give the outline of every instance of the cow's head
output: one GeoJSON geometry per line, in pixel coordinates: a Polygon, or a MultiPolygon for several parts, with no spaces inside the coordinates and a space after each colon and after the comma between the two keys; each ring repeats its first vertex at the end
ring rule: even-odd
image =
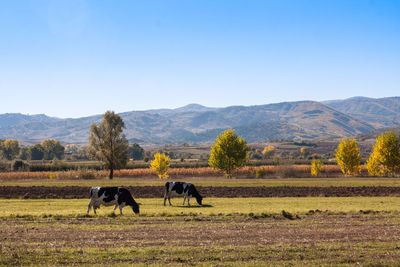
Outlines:
{"type": "Polygon", "coordinates": [[[199,205],[202,205],[202,201],[203,197],[199,196],[197,196],[196,199],[199,205]]]}
{"type": "Polygon", "coordinates": [[[131,205],[131,207],[133,211],[135,214],[139,214],[139,205],[141,204],[136,203],[133,205],[131,205]]]}

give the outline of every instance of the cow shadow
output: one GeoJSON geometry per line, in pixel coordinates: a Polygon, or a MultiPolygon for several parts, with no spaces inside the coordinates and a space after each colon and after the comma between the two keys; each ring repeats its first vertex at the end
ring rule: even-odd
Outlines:
{"type": "Polygon", "coordinates": [[[181,205],[174,205],[175,207],[184,208],[192,208],[190,209],[195,208],[208,208],[213,207],[213,205],[205,204],[200,206],[199,205],[195,205],[188,207],[190,206],[184,205],[185,206],[181,205]]]}

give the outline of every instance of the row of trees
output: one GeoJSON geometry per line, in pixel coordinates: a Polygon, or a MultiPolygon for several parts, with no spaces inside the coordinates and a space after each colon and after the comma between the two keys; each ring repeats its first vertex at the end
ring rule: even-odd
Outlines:
{"type": "MultiPolygon", "coordinates": [[[[13,139],[1,140],[0,138],[0,159],[11,160],[17,159],[26,160],[44,160],[63,159],[65,156],[65,154],[70,154],[74,155],[76,159],[86,160],[90,159],[87,152],[87,147],[79,147],[75,144],[69,144],[64,146],[57,140],[53,139],[49,139],[43,140],[40,144],[36,144],[28,147],[21,146],[17,140],[13,139]]],[[[135,143],[128,147],[127,152],[127,157],[136,160],[140,160],[144,159],[145,155],[145,151],[141,146],[135,143]]]]}
{"type": "Polygon", "coordinates": [[[13,139],[8,139],[6,140],[0,140],[0,157],[8,160],[12,160],[18,157],[24,160],[28,159],[33,160],[40,160],[44,159],[46,160],[59,159],[63,158],[65,149],[58,140],[52,139],[48,139],[44,140],[39,144],[34,145],[29,147],[21,147],[18,141],[13,139]]]}
{"type": "MultiPolygon", "coordinates": [[[[381,176],[394,175],[400,171],[400,138],[392,131],[387,131],[380,135],[377,139],[366,165],[369,174],[375,176],[381,176]]],[[[361,171],[361,156],[359,146],[355,139],[346,138],[341,141],[335,153],[335,155],[337,162],[341,167],[342,172],[346,175],[358,175],[361,171]]]]}

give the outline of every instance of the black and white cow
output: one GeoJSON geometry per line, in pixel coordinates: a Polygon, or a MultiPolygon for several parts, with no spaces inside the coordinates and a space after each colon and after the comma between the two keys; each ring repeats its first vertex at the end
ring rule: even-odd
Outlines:
{"type": "Polygon", "coordinates": [[[202,199],[203,199],[198,192],[193,184],[189,183],[181,182],[167,182],[165,185],[164,203],[164,207],[166,203],[166,199],[168,198],[169,204],[172,205],[170,199],[171,197],[178,196],[184,196],[184,197],[183,206],[187,197],[187,199],[188,206],[190,206],[189,199],[190,201],[190,197],[195,197],[199,205],[202,205],[202,199]]]}
{"type": "Polygon", "coordinates": [[[110,206],[115,205],[113,212],[115,211],[118,205],[120,210],[120,214],[122,215],[122,208],[126,206],[130,206],[135,214],[139,214],[139,205],[133,198],[130,193],[128,189],[121,187],[92,187],[90,191],[90,203],[89,203],[87,212],[88,214],[92,206],[95,215],[96,213],[96,209],[101,207],[99,205],[110,206]]]}

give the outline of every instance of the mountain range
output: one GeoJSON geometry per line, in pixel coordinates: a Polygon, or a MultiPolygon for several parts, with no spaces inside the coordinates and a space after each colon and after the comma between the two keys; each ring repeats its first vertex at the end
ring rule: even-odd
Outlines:
{"type": "MultiPolygon", "coordinates": [[[[314,101],[302,101],[250,106],[233,106],[222,108],[211,108],[196,104],[192,104],[176,109],[157,109],[142,111],[133,111],[120,113],[126,125],[125,133],[129,141],[144,144],[180,144],[184,143],[197,144],[212,143],[217,135],[226,129],[232,128],[249,142],[263,142],[273,140],[301,140],[339,138],[369,133],[384,127],[395,127],[400,125],[400,97],[377,98],[354,97],[349,99],[318,102],[314,101]]],[[[42,114],[38,115],[27,115],[11,113],[0,114],[0,139],[16,139],[28,143],[37,143],[44,139],[52,138],[57,139],[65,143],[87,143],[90,125],[101,121],[103,115],[98,115],[73,119],[65,119],[50,117],[42,114]]]]}

